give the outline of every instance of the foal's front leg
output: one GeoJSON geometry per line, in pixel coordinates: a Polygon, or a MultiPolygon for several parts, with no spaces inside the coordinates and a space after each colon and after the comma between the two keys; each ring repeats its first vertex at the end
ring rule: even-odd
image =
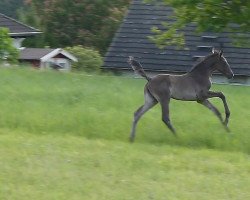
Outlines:
{"type": "Polygon", "coordinates": [[[209,100],[206,99],[202,101],[196,101],[199,103],[203,105],[213,112],[219,119],[221,122],[222,123],[224,124],[221,114],[219,111],[209,100]]]}
{"type": "Polygon", "coordinates": [[[225,97],[223,93],[222,92],[218,92],[208,91],[207,97],[209,98],[218,97],[223,101],[223,103],[225,111],[225,116],[224,125],[227,126],[229,121],[230,113],[230,111],[225,97]]]}

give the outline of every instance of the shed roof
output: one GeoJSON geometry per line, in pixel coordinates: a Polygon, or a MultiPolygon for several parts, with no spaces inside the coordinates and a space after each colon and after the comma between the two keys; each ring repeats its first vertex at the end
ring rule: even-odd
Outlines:
{"type": "Polygon", "coordinates": [[[39,60],[46,55],[52,52],[55,49],[45,48],[23,48],[22,50],[21,48],[20,55],[20,59],[29,60],[39,60]]]}
{"type": "Polygon", "coordinates": [[[41,31],[32,27],[26,25],[16,20],[5,15],[0,13],[0,28],[4,27],[9,29],[10,35],[12,37],[23,37],[30,36],[34,35],[42,33],[41,32],[41,31]]]}
{"type": "Polygon", "coordinates": [[[138,59],[142,63],[145,70],[171,72],[188,72],[194,64],[196,59],[208,54],[211,50],[212,47],[220,48],[223,47],[224,54],[233,70],[236,75],[245,75],[250,76],[250,48],[244,48],[234,47],[228,33],[210,33],[208,32],[200,34],[195,33],[195,25],[193,24],[188,25],[184,30],[186,42],[186,47],[183,49],[178,49],[174,47],[169,47],[162,49],[157,48],[154,43],[147,38],[152,35],[151,28],[154,26],[162,27],[161,22],[164,21],[171,21],[170,17],[172,12],[171,7],[164,6],[160,5],[146,4],[141,0],[133,0],[131,4],[128,12],[120,28],[115,35],[106,55],[103,68],[110,69],[131,69],[127,63],[127,58],[131,55],[138,59]]]}
{"type": "Polygon", "coordinates": [[[77,58],[68,52],[60,48],[55,49],[45,48],[24,48],[20,50],[20,55],[19,59],[22,60],[39,60],[43,62],[47,61],[47,60],[56,56],[60,54],[64,56],[68,59],[73,60],[71,61],[77,62],[77,58]]]}

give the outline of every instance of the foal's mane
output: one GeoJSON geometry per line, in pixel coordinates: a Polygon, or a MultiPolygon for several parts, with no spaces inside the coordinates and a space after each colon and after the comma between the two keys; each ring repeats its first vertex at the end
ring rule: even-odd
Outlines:
{"type": "Polygon", "coordinates": [[[216,51],[215,52],[204,57],[198,59],[190,70],[189,72],[191,72],[199,66],[204,64],[207,60],[209,58],[213,56],[214,55],[219,53],[220,52],[216,51]]]}

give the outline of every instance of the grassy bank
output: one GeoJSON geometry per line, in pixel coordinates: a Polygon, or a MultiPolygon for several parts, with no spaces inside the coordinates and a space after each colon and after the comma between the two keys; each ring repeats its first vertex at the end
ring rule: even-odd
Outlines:
{"type": "MultiPolygon", "coordinates": [[[[88,76],[76,74],[68,74],[22,70],[13,70],[1,70],[0,77],[0,127],[10,129],[15,129],[36,134],[50,134],[50,133],[62,135],[66,134],[86,137],[87,138],[98,138],[112,140],[117,140],[127,142],[131,124],[133,112],[143,103],[143,88],[146,81],[136,79],[101,76],[88,76]]],[[[180,137],[176,140],[161,121],[161,114],[160,107],[156,106],[146,114],[138,124],[136,142],[143,143],[162,145],[168,144],[196,148],[209,148],[230,151],[239,151],[250,153],[250,136],[249,132],[250,128],[249,119],[250,111],[250,87],[215,85],[213,89],[224,92],[227,98],[229,106],[231,110],[231,119],[229,123],[231,134],[227,133],[214,115],[209,110],[194,102],[171,101],[170,110],[172,121],[180,137]]],[[[223,112],[222,102],[218,99],[213,99],[214,104],[223,112]]]]}

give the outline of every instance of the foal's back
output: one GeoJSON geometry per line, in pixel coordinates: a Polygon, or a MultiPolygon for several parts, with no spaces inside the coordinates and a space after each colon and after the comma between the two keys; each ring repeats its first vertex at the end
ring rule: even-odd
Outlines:
{"type": "Polygon", "coordinates": [[[176,100],[196,101],[197,99],[197,92],[203,89],[201,85],[197,84],[197,82],[190,74],[186,73],[187,74],[179,75],[159,74],[154,77],[148,82],[146,86],[152,94],[154,97],[155,95],[157,100],[161,95],[168,95],[169,98],[178,99],[176,100]]]}

